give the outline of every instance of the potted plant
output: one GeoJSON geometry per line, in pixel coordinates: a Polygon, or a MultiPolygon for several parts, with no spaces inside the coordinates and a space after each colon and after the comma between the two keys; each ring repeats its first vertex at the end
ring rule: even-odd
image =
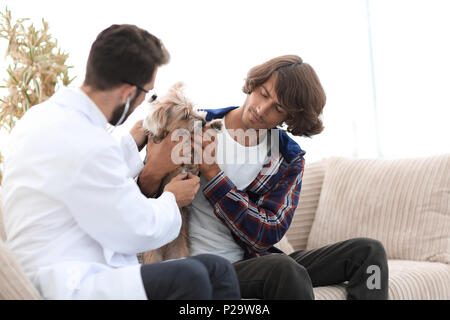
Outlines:
{"type": "MultiPolygon", "coordinates": [[[[68,54],[64,52],[58,47],[57,42],[50,34],[48,23],[42,18],[42,28],[38,29],[27,19],[19,19],[13,22],[10,10],[6,8],[4,12],[0,12],[0,38],[6,39],[8,43],[6,58],[8,65],[6,70],[8,79],[4,79],[0,88],[7,89],[8,94],[0,99],[0,130],[11,131],[17,120],[21,118],[29,108],[46,100],[54,94],[58,87],[70,85],[74,78],[70,78],[68,72],[71,67],[66,65],[68,54]]],[[[2,176],[0,169],[0,185],[2,176]]],[[[0,153],[0,165],[2,160],[0,153]]]]}

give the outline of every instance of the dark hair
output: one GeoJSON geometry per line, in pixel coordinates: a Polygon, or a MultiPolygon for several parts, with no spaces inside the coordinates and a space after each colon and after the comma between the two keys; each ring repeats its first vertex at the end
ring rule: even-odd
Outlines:
{"type": "Polygon", "coordinates": [[[243,89],[244,93],[248,94],[274,76],[276,77],[276,82],[275,89],[280,105],[288,112],[288,118],[285,122],[287,126],[287,131],[296,136],[305,136],[310,137],[323,131],[324,127],[320,117],[326,102],[326,96],[318,77],[313,68],[308,64],[303,62],[301,58],[295,55],[287,55],[274,58],[260,65],[253,67],[249,72],[243,89]]]}
{"type": "Polygon", "coordinates": [[[84,84],[91,86],[98,90],[105,90],[112,89],[126,82],[142,87],[151,80],[155,69],[161,65],[168,63],[170,57],[168,52],[160,40],[145,30],[133,25],[113,25],[101,32],[92,45],[87,64],[84,84]]]}

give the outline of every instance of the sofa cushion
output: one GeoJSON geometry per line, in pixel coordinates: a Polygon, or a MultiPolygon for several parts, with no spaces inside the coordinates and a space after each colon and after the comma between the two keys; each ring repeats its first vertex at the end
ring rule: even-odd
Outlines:
{"type": "Polygon", "coordinates": [[[345,286],[344,284],[340,285],[334,285],[318,287],[313,288],[313,289],[315,300],[346,300],[346,295],[347,297],[345,286]]]}
{"type": "Polygon", "coordinates": [[[0,189],[0,241],[6,241],[6,234],[3,222],[2,207],[2,201],[1,190],[1,186],[0,189]]]}
{"type": "Polygon", "coordinates": [[[22,269],[6,246],[3,241],[0,240],[0,300],[21,300],[23,299],[28,300],[41,299],[40,295],[31,282],[26,276],[22,269]]]}
{"type": "Polygon", "coordinates": [[[450,263],[450,154],[433,157],[395,160],[372,159],[356,159],[334,158],[329,159],[315,220],[308,241],[307,248],[311,249],[355,237],[367,237],[377,239],[383,243],[389,259],[411,260],[450,263]]]}
{"type": "Polygon", "coordinates": [[[446,300],[450,299],[450,265],[442,263],[421,262],[398,260],[392,260],[388,261],[390,277],[389,294],[392,299],[403,299],[434,300],[442,299],[446,300]]]}
{"type": "Polygon", "coordinates": [[[286,254],[288,255],[294,252],[295,251],[291,244],[286,236],[284,236],[278,243],[274,245],[274,246],[282,251],[286,254]]]}
{"type": "Polygon", "coordinates": [[[319,200],[327,162],[326,160],[322,160],[310,163],[306,162],[302,182],[299,203],[290,226],[286,234],[287,237],[294,250],[301,250],[306,249],[307,242],[316,212],[319,200]]]}
{"type": "MultiPolygon", "coordinates": [[[[422,262],[399,260],[388,260],[389,270],[389,300],[446,300],[450,299],[450,266],[442,263],[428,262],[422,262]]],[[[314,288],[314,293],[316,300],[346,299],[345,285],[334,285],[314,288]]]]}

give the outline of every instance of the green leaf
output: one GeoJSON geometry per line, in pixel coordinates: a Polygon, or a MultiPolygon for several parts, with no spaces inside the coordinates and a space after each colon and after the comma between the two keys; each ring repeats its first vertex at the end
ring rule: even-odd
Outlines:
{"type": "Polygon", "coordinates": [[[28,73],[29,72],[25,72],[22,80],[24,84],[25,83],[28,85],[27,81],[28,73]]]}
{"type": "Polygon", "coordinates": [[[36,79],[33,79],[33,81],[35,85],[37,91],[38,101],[41,95],[40,90],[40,86],[36,79]]]}
{"type": "Polygon", "coordinates": [[[15,82],[17,85],[19,82],[13,74],[11,70],[10,69],[9,67],[7,70],[7,71],[10,76],[15,82]]]}
{"type": "Polygon", "coordinates": [[[30,75],[30,77],[29,77],[27,82],[26,83],[27,87],[31,81],[33,77],[30,75]]]}
{"type": "MultiPolygon", "coordinates": [[[[30,103],[31,105],[31,100],[28,94],[26,93],[28,92],[24,92],[25,95],[28,101],[28,103],[30,103]]],[[[26,104],[26,101],[25,102],[26,104]]]]}

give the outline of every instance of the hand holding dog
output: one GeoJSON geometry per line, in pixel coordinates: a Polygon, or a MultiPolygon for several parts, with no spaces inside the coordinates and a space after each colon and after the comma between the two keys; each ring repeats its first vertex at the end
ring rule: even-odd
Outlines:
{"type": "Polygon", "coordinates": [[[196,194],[200,186],[200,178],[197,176],[190,173],[184,173],[176,176],[164,187],[164,191],[172,192],[175,196],[177,204],[181,208],[188,205],[193,201],[196,194]]]}
{"type": "Polygon", "coordinates": [[[146,131],[143,127],[143,120],[140,120],[134,125],[130,131],[130,133],[135,141],[138,149],[140,152],[146,144],[147,142],[147,135],[146,131]]]}
{"type": "Polygon", "coordinates": [[[151,171],[161,178],[178,168],[180,164],[173,163],[172,154],[173,147],[179,142],[171,140],[171,134],[169,133],[161,142],[155,143],[149,139],[146,150],[147,152],[147,161],[146,166],[148,166],[151,171]]]}
{"type": "Polygon", "coordinates": [[[170,172],[174,171],[179,165],[174,163],[171,158],[171,155],[173,147],[177,142],[171,141],[171,136],[169,133],[160,143],[154,143],[150,138],[146,146],[147,156],[147,160],[138,180],[138,184],[142,193],[148,197],[152,197],[158,190],[163,178],[170,172]]]}
{"type": "Polygon", "coordinates": [[[218,142],[217,139],[217,131],[210,128],[206,128],[203,132],[203,137],[200,137],[200,139],[195,139],[198,137],[194,137],[194,152],[201,155],[201,163],[199,166],[199,170],[202,175],[209,181],[221,171],[220,167],[216,164],[216,150],[218,142]]]}

